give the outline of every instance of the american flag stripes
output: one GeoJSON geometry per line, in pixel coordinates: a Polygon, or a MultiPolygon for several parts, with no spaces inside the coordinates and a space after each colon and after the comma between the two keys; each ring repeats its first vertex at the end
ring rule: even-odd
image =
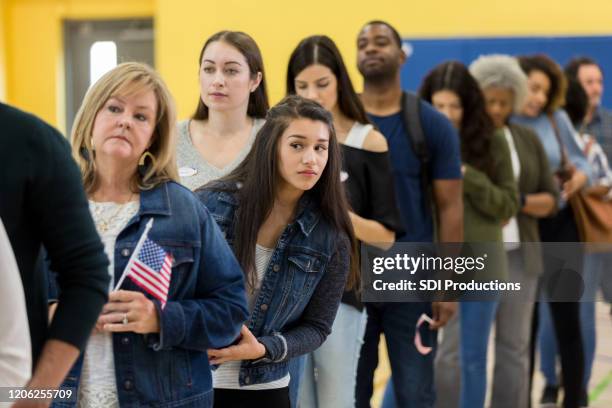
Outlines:
{"type": "Polygon", "coordinates": [[[164,308],[167,300],[171,277],[173,258],[171,254],[167,253],[158,245],[148,238],[146,238],[138,253],[128,265],[127,276],[137,285],[152,296],[160,301],[162,308],[164,308]]]}

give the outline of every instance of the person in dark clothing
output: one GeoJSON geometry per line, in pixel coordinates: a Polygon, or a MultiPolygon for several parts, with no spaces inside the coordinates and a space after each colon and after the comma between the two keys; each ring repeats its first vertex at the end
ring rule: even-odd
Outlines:
{"type": "MultiPolygon", "coordinates": [[[[0,176],[0,217],[3,221],[16,258],[24,288],[32,346],[33,376],[29,383],[30,388],[57,388],[83,348],[107,298],[108,276],[106,272],[108,261],[90,215],[78,168],[72,159],[69,145],[59,132],[38,118],[0,102],[0,121],[3,129],[0,135],[0,162],[4,165],[0,176]],[[57,272],[61,290],[60,303],[52,323],[48,325],[47,304],[47,283],[42,265],[42,246],[46,249],[53,270],[57,272]]],[[[12,312],[5,310],[4,315],[12,312]]]]}
{"type": "MultiPolygon", "coordinates": [[[[400,71],[407,57],[402,48],[402,40],[396,29],[384,21],[371,21],[362,27],[357,38],[357,66],[365,81],[361,99],[369,118],[387,139],[396,194],[402,222],[406,232],[395,237],[397,242],[461,242],[463,238],[463,212],[461,167],[458,134],[449,121],[424,101],[419,101],[419,117],[424,140],[430,159],[428,163],[423,162],[412,145],[414,134],[403,122],[402,95],[400,71]],[[423,164],[427,165],[427,171],[423,172],[423,164]],[[423,173],[428,177],[425,183],[423,173]],[[433,211],[429,203],[434,204],[433,211]]],[[[435,399],[433,364],[436,352],[437,329],[444,326],[456,311],[456,302],[372,302],[366,304],[368,319],[358,366],[356,392],[356,408],[369,408],[373,389],[374,372],[378,364],[378,347],[381,336],[384,332],[392,372],[397,405],[403,407],[431,408],[435,399]],[[414,344],[415,326],[423,312],[434,319],[428,341],[434,346],[432,352],[426,356],[420,354],[414,344]]]]}

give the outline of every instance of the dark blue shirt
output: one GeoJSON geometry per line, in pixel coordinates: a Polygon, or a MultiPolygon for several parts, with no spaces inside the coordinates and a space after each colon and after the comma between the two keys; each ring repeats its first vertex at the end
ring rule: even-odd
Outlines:
{"type": "MultiPolygon", "coordinates": [[[[423,193],[421,185],[421,164],[415,153],[402,120],[402,113],[398,113],[384,117],[372,115],[368,115],[388,141],[392,165],[398,203],[406,233],[397,237],[397,241],[404,242],[432,242],[434,236],[432,211],[423,205],[423,193]]],[[[420,111],[421,124],[426,141],[430,158],[429,173],[432,179],[461,179],[461,164],[458,134],[449,121],[428,104],[422,101],[420,111]]]]}

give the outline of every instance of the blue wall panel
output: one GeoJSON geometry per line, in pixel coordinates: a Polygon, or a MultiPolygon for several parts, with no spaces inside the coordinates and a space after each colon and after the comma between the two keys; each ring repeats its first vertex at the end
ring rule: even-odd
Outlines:
{"type": "Polygon", "coordinates": [[[411,50],[411,55],[402,70],[402,84],[403,88],[416,91],[427,72],[439,63],[449,60],[459,60],[467,65],[479,56],[484,54],[499,53],[514,55],[540,53],[546,53],[563,66],[574,56],[583,55],[592,57],[598,61],[604,72],[604,77],[609,79],[603,84],[608,86],[608,91],[604,90],[603,105],[607,107],[612,107],[612,66],[612,37],[510,37],[506,38],[467,38],[445,39],[413,39],[405,38],[404,42],[411,50]]]}

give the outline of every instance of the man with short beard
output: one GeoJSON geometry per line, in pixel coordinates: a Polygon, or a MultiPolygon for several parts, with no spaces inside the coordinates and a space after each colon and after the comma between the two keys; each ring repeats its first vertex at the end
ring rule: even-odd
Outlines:
{"type": "MultiPolygon", "coordinates": [[[[410,136],[404,125],[401,107],[402,93],[400,78],[401,67],[406,59],[400,36],[392,26],[382,21],[371,21],[363,27],[358,36],[358,68],[364,79],[364,90],[361,96],[367,113],[388,141],[393,170],[398,202],[406,233],[396,238],[397,242],[432,242],[434,238],[433,214],[428,203],[427,190],[431,189],[431,197],[436,210],[437,226],[436,236],[438,242],[461,242],[463,238],[462,176],[458,134],[447,119],[425,102],[420,101],[420,121],[430,159],[428,169],[430,186],[421,185],[421,164],[412,146],[410,136]]],[[[425,313],[434,319],[431,329],[441,328],[455,312],[457,304],[440,302],[428,303],[366,303],[368,321],[360,357],[356,390],[356,407],[369,407],[373,388],[373,377],[378,361],[378,346],[381,332],[385,335],[393,378],[396,407],[425,408],[432,407],[435,399],[433,367],[435,354],[436,330],[431,331],[430,343],[434,346],[432,352],[426,355],[420,355],[414,344],[415,326],[421,314],[425,313]]]]}

